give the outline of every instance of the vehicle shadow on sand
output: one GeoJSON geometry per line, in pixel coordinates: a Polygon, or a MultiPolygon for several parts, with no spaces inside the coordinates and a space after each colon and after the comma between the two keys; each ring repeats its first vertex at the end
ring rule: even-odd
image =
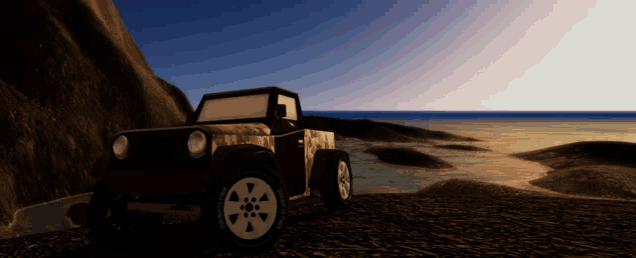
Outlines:
{"type": "MultiPolygon", "coordinates": [[[[177,224],[163,224],[160,229],[158,241],[150,246],[145,247],[128,242],[128,246],[116,248],[108,248],[96,246],[93,240],[89,245],[80,248],[64,251],[49,257],[245,257],[245,255],[241,256],[236,256],[232,255],[215,241],[209,240],[203,230],[203,224],[199,221],[189,221],[177,224]]],[[[259,255],[258,257],[277,257],[272,255],[276,252],[272,250],[272,253],[259,255]]]]}
{"type": "MultiPolygon", "coordinates": [[[[232,250],[228,250],[217,241],[208,239],[203,229],[203,223],[199,220],[190,220],[173,224],[162,224],[159,233],[159,241],[148,247],[144,248],[134,244],[125,248],[111,249],[96,246],[91,236],[89,245],[83,247],[65,251],[59,253],[55,256],[49,257],[279,257],[276,248],[266,253],[249,255],[232,255],[232,250]]],[[[320,208],[310,208],[305,205],[315,204],[317,200],[313,198],[307,198],[306,201],[295,204],[290,203],[289,215],[286,220],[286,227],[289,228],[305,221],[321,220],[334,215],[334,211],[320,208]],[[307,208],[300,210],[296,208],[303,206],[307,208]]],[[[284,232],[281,238],[286,237],[284,232]]]]}

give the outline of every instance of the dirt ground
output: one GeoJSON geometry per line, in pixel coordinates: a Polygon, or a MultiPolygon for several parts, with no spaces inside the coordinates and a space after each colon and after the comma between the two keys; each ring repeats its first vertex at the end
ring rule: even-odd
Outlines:
{"type": "MultiPolygon", "coordinates": [[[[259,257],[446,257],[556,257],[575,256],[598,257],[629,257],[636,249],[636,221],[632,218],[636,211],[636,203],[630,202],[548,197],[519,196],[515,197],[483,197],[467,195],[374,194],[354,196],[352,207],[348,210],[332,212],[326,211],[320,202],[290,210],[285,232],[273,251],[259,257]]],[[[117,252],[96,248],[85,227],[28,236],[0,241],[2,254],[14,257],[49,257],[54,254],[60,257],[104,257],[108,256],[151,257],[232,257],[222,249],[209,249],[210,244],[202,240],[200,228],[195,217],[165,216],[161,231],[161,240],[156,250],[125,250],[117,252]]]]}

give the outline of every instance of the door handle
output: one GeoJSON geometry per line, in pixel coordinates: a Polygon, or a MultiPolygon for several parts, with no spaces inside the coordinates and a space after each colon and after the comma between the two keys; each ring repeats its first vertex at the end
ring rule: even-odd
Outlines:
{"type": "Polygon", "coordinates": [[[298,147],[303,147],[303,140],[298,140],[298,147]]]}

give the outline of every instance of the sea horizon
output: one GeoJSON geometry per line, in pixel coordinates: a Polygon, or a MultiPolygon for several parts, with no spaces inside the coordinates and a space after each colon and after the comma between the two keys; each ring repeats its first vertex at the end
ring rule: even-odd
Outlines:
{"type": "Polygon", "coordinates": [[[303,110],[309,112],[571,112],[575,113],[586,112],[613,112],[636,113],[636,111],[628,110],[568,110],[303,110]]]}
{"type": "Polygon", "coordinates": [[[493,110],[483,111],[479,110],[463,111],[356,111],[343,110],[329,111],[304,110],[302,115],[308,115],[330,117],[345,119],[393,120],[411,121],[432,120],[460,120],[464,119],[475,120],[572,120],[614,120],[629,121],[636,120],[636,111],[499,111],[493,110]]]}

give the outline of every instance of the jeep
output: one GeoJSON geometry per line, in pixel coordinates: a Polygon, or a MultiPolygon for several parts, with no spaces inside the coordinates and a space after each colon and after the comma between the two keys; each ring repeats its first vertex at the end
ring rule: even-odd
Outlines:
{"type": "Polygon", "coordinates": [[[89,230],[98,245],[114,246],[128,242],[154,244],[164,214],[198,215],[208,240],[239,252],[263,252],[271,249],[283,233],[288,205],[309,197],[323,202],[330,211],[349,207],[353,189],[352,172],[348,154],[335,148],[334,132],[304,129],[302,111],[297,93],[273,86],[268,87],[209,94],[204,95],[195,112],[188,115],[185,126],[178,127],[131,130],[123,131],[115,135],[111,146],[93,167],[93,174],[98,182],[89,204],[87,218],[89,230]]]}

